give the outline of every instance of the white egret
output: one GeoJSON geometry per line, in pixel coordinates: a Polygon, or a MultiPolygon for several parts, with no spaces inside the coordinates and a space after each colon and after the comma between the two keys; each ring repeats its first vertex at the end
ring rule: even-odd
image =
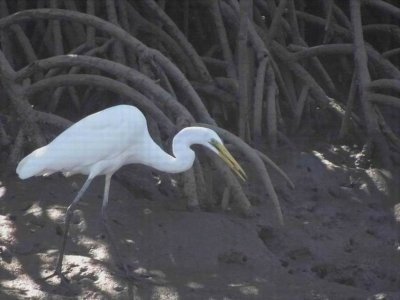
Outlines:
{"type": "Polygon", "coordinates": [[[34,151],[23,159],[18,165],[16,171],[20,178],[24,179],[34,176],[46,176],[56,172],[62,172],[67,176],[78,173],[88,175],[87,179],[67,210],[65,220],[65,229],[58,260],[54,274],[50,276],[57,275],[65,279],[61,271],[63,258],[71,219],[74,209],[95,176],[105,175],[105,183],[102,207],[102,218],[106,219],[105,207],[107,207],[111,176],[123,165],[138,163],[152,167],[158,170],[170,173],[177,173],[185,171],[192,167],[195,157],[195,152],[189,147],[194,144],[202,145],[219,155],[227,164],[244,181],[247,175],[225,147],[221,139],[213,130],[202,127],[187,127],[178,132],[173,140],[172,147],[174,157],[163,151],[153,140],[149,134],[145,117],[140,110],[133,106],[125,105],[118,105],[90,115],[73,125],[58,136],[49,144],[34,151]]]}

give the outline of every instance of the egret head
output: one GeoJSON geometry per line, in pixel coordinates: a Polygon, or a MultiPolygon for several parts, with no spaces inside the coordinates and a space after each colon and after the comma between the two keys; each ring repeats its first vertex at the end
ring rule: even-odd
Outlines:
{"type": "Polygon", "coordinates": [[[246,173],[245,172],[239,164],[233,157],[226,147],[225,147],[223,142],[219,136],[214,131],[210,130],[206,147],[208,148],[217,154],[235,173],[239,177],[244,181],[246,181],[247,177],[246,173]]]}
{"type": "MultiPolygon", "coordinates": [[[[197,126],[191,126],[183,129],[176,135],[173,141],[173,150],[175,157],[188,157],[186,152],[188,148],[192,145],[198,144],[204,146],[212,151],[218,155],[234,172],[239,177],[246,182],[247,176],[242,168],[226,148],[222,140],[214,130],[205,127],[197,126]]],[[[194,161],[194,153],[192,150],[193,159],[194,161]]],[[[192,160],[190,167],[192,166],[193,162],[192,160]]]]}

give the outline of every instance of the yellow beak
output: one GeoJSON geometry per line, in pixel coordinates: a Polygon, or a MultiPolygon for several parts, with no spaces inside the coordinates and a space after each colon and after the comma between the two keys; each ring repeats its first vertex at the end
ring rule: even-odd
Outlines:
{"type": "Polygon", "coordinates": [[[221,158],[235,173],[239,177],[244,181],[248,180],[247,179],[247,176],[245,172],[239,164],[233,157],[223,144],[219,143],[214,143],[213,145],[218,151],[218,153],[221,158]]]}

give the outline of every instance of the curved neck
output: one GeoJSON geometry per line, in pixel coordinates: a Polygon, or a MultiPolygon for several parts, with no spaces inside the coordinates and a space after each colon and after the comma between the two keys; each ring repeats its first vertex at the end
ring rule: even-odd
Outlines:
{"type": "Polygon", "coordinates": [[[176,134],[173,140],[172,147],[172,151],[174,156],[172,156],[161,149],[155,142],[151,147],[149,155],[149,159],[146,164],[151,166],[156,169],[164,172],[173,173],[178,173],[183,172],[191,168],[194,162],[195,156],[195,152],[189,147],[193,144],[196,143],[195,136],[190,128],[185,128],[176,134]]]}

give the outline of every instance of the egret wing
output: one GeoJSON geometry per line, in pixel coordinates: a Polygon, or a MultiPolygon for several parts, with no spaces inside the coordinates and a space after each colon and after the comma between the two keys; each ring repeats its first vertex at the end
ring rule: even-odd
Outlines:
{"type": "MultiPolygon", "coordinates": [[[[126,153],[129,148],[133,148],[142,143],[145,135],[148,134],[147,129],[146,121],[142,113],[138,110],[128,110],[122,109],[109,109],[89,116],[76,123],[61,134],[52,142],[48,145],[47,154],[49,169],[56,171],[79,173],[86,173],[91,166],[103,160],[111,160],[126,153]]],[[[135,107],[128,106],[130,109],[135,107]]]]}

